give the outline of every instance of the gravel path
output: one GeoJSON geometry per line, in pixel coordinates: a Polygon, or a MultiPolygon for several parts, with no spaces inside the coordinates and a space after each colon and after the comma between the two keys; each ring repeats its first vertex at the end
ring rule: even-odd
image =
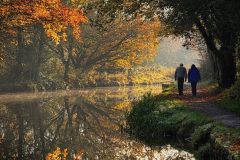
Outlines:
{"type": "Polygon", "coordinates": [[[199,102],[201,103],[192,102],[194,103],[188,103],[189,107],[190,105],[192,109],[199,111],[205,115],[211,118],[216,121],[224,124],[231,127],[236,128],[240,128],[240,117],[235,114],[218,107],[214,104],[209,103],[205,103],[199,102]]]}
{"type": "Polygon", "coordinates": [[[184,96],[179,96],[175,93],[174,97],[182,100],[189,106],[194,110],[198,111],[209,117],[218,122],[222,123],[227,126],[235,128],[240,128],[240,117],[234,113],[227,111],[217,106],[214,102],[217,102],[215,101],[221,97],[217,96],[215,95],[217,94],[211,93],[210,94],[209,89],[203,88],[199,89],[198,91],[198,95],[197,97],[193,97],[191,96],[191,92],[189,87],[185,87],[185,92],[184,96]]]}

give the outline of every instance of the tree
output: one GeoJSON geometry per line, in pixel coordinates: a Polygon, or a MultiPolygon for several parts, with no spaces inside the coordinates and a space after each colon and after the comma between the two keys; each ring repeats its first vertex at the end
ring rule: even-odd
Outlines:
{"type": "Polygon", "coordinates": [[[2,77],[6,77],[4,83],[22,83],[26,84],[30,82],[34,84],[38,84],[39,88],[45,88],[49,89],[56,88],[63,88],[68,84],[78,81],[89,71],[101,68],[107,69],[122,68],[128,69],[145,61],[150,59],[156,55],[156,50],[158,43],[158,36],[161,26],[160,22],[156,19],[146,22],[140,16],[134,20],[125,21],[125,17],[120,14],[114,20],[110,21],[105,17],[100,17],[96,9],[92,4],[98,1],[86,1],[62,0],[46,1],[48,0],[33,1],[23,0],[25,1],[12,0],[0,3],[0,38],[1,52],[0,57],[3,58],[2,65],[7,66],[1,72],[2,77]],[[90,23],[83,23],[87,21],[85,14],[88,18],[90,23]],[[41,83],[46,84],[46,86],[40,86],[41,83]],[[106,21],[110,23],[102,23],[106,21]]]}
{"type": "Polygon", "coordinates": [[[76,57],[72,60],[75,60],[73,64],[79,65],[84,70],[88,70],[92,68],[96,67],[100,65],[121,63],[126,67],[128,68],[134,65],[143,63],[144,61],[153,57],[157,54],[156,50],[158,42],[158,32],[160,29],[160,25],[158,21],[146,23],[139,19],[130,22],[125,22],[120,19],[118,19],[109,24],[108,24],[101,30],[94,28],[88,28],[88,32],[87,30],[85,35],[83,32],[83,37],[84,43],[78,47],[76,57]],[[84,59],[80,58],[84,56],[84,59]]]}
{"type": "Polygon", "coordinates": [[[16,68],[17,66],[15,79],[21,78],[24,71],[24,57],[27,53],[31,53],[30,60],[28,58],[27,62],[32,62],[29,68],[31,69],[30,74],[30,80],[37,81],[39,73],[40,65],[43,54],[44,48],[44,43],[47,37],[51,38],[56,44],[61,41],[66,41],[68,37],[67,33],[69,28],[71,28],[72,34],[76,39],[80,39],[80,24],[86,22],[87,20],[83,13],[79,8],[69,7],[63,4],[58,0],[46,1],[48,0],[33,1],[25,0],[21,1],[15,0],[8,1],[0,2],[0,25],[1,23],[0,31],[1,35],[0,36],[1,42],[7,36],[11,36],[12,40],[11,41],[16,44],[16,62],[17,60],[16,68]]]}
{"type": "Polygon", "coordinates": [[[90,13],[90,23],[82,25],[82,42],[77,41],[73,39],[60,44],[56,50],[50,42],[48,46],[51,50],[56,53],[63,63],[68,66],[69,66],[66,73],[66,66],[65,69],[65,74],[67,74],[72,67],[72,70],[77,69],[80,74],[77,75],[83,76],[89,72],[98,68],[107,68],[110,70],[116,68],[116,67],[129,68],[132,66],[141,64],[146,60],[148,60],[155,56],[157,52],[156,50],[159,42],[158,36],[161,26],[158,20],[153,21],[149,22],[145,22],[139,18],[128,22],[124,21],[121,17],[107,24],[99,26],[94,24],[96,16],[89,11],[88,16],[90,13]],[[68,49],[71,44],[71,55],[68,49]]]}
{"type": "Polygon", "coordinates": [[[236,59],[235,55],[236,39],[239,32],[240,25],[239,21],[240,17],[240,12],[238,9],[240,5],[239,1],[235,0],[228,1],[222,0],[199,0],[195,1],[187,0],[157,0],[123,1],[119,2],[111,1],[99,1],[99,12],[104,14],[104,11],[109,10],[107,13],[109,17],[113,18],[122,10],[128,17],[132,17],[135,15],[141,15],[146,18],[150,18],[158,16],[172,34],[193,38],[194,38],[197,33],[200,33],[212,55],[216,58],[215,62],[218,69],[218,83],[223,88],[231,86],[235,82],[236,76],[236,59]]]}

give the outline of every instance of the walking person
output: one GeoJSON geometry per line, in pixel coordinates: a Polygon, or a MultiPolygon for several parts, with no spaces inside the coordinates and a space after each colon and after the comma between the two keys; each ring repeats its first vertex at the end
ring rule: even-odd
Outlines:
{"type": "Polygon", "coordinates": [[[197,84],[199,80],[201,80],[200,72],[199,71],[195,65],[193,63],[192,65],[188,72],[188,80],[191,84],[192,90],[192,96],[194,96],[194,98],[197,94],[197,84]]]}
{"type": "Polygon", "coordinates": [[[183,89],[184,79],[186,82],[187,78],[187,71],[185,67],[184,67],[182,63],[181,63],[179,67],[178,66],[175,72],[175,81],[177,80],[178,85],[178,89],[179,95],[183,95],[183,89]]]}

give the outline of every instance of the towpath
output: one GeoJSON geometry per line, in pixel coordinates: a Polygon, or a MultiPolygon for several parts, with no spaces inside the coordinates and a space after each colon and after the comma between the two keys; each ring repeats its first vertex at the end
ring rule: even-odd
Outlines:
{"type": "Polygon", "coordinates": [[[222,97],[221,96],[213,92],[211,92],[211,89],[204,87],[198,89],[198,93],[197,97],[192,97],[191,94],[191,90],[190,86],[185,86],[185,91],[183,96],[178,96],[177,91],[170,95],[171,96],[174,98],[176,98],[182,100],[190,107],[194,110],[198,111],[209,117],[218,122],[222,123],[227,126],[229,126],[235,128],[240,128],[240,117],[234,113],[228,111],[218,106],[217,107],[216,101],[220,99],[222,97]]]}

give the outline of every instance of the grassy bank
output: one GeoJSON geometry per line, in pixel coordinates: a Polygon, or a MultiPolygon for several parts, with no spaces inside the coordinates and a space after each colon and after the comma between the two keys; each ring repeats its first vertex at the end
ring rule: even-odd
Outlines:
{"type": "Polygon", "coordinates": [[[235,113],[239,115],[240,117],[240,80],[239,80],[229,89],[225,90],[223,94],[222,93],[222,98],[217,102],[219,106],[225,109],[235,113]]]}
{"type": "Polygon", "coordinates": [[[93,70],[86,73],[77,72],[69,72],[69,79],[68,83],[65,82],[62,75],[63,75],[62,70],[58,72],[52,72],[52,70],[46,69],[45,72],[41,72],[38,81],[34,82],[26,79],[15,81],[8,80],[11,78],[2,78],[7,76],[5,74],[0,72],[0,92],[12,92],[35,91],[58,90],[66,89],[66,88],[70,89],[74,89],[86,87],[93,87],[116,86],[121,86],[146,85],[157,84],[165,82],[169,82],[172,81],[173,72],[173,68],[169,68],[161,66],[147,66],[143,67],[137,67],[130,69],[125,69],[121,68],[121,69],[104,70],[96,71],[98,70],[93,70]]]}
{"type": "Polygon", "coordinates": [[[228,97],[224,97],[223,99],[218,102],[219,106],[225,109],[235,113],[239,115],[240,117],[240,101],[238,100],[232,99],[228,97]]]}
{"type": "Polygon", "coordinates": [[[143,67],[137,67],[129,69],[113,70],[108,71],[108,70],[103,71],[99,72],[95,71],[96,70],[90,72],[85,76],[83,78],[80,83],[84,86],[111,86],[115,85],[115,86],[136,85],[147,85],[166,82],[171,82],[173,79],[174,69],[161,66],[145,66],[143,67]]]}
{"type": "Polygon", "coordinates": [[[127,117],[128,127],[132,134],[141,140],[150,145],[160,145],[171,142],[174,139],[180,139],[186,143],[193,151],[198,159],[239,159],[237,157],[239,153],[238,143],[240,135],[240,131],[235,129],[231,129],[220,125],[215,123],[211,120],[202,115],[197,112],[191,110],[187,107],[180,101],[168,98],[169,91],[160,96],[153,96],[149,94],[144,96],[140,101],[133,102],[132,109],[127,117]]]}

